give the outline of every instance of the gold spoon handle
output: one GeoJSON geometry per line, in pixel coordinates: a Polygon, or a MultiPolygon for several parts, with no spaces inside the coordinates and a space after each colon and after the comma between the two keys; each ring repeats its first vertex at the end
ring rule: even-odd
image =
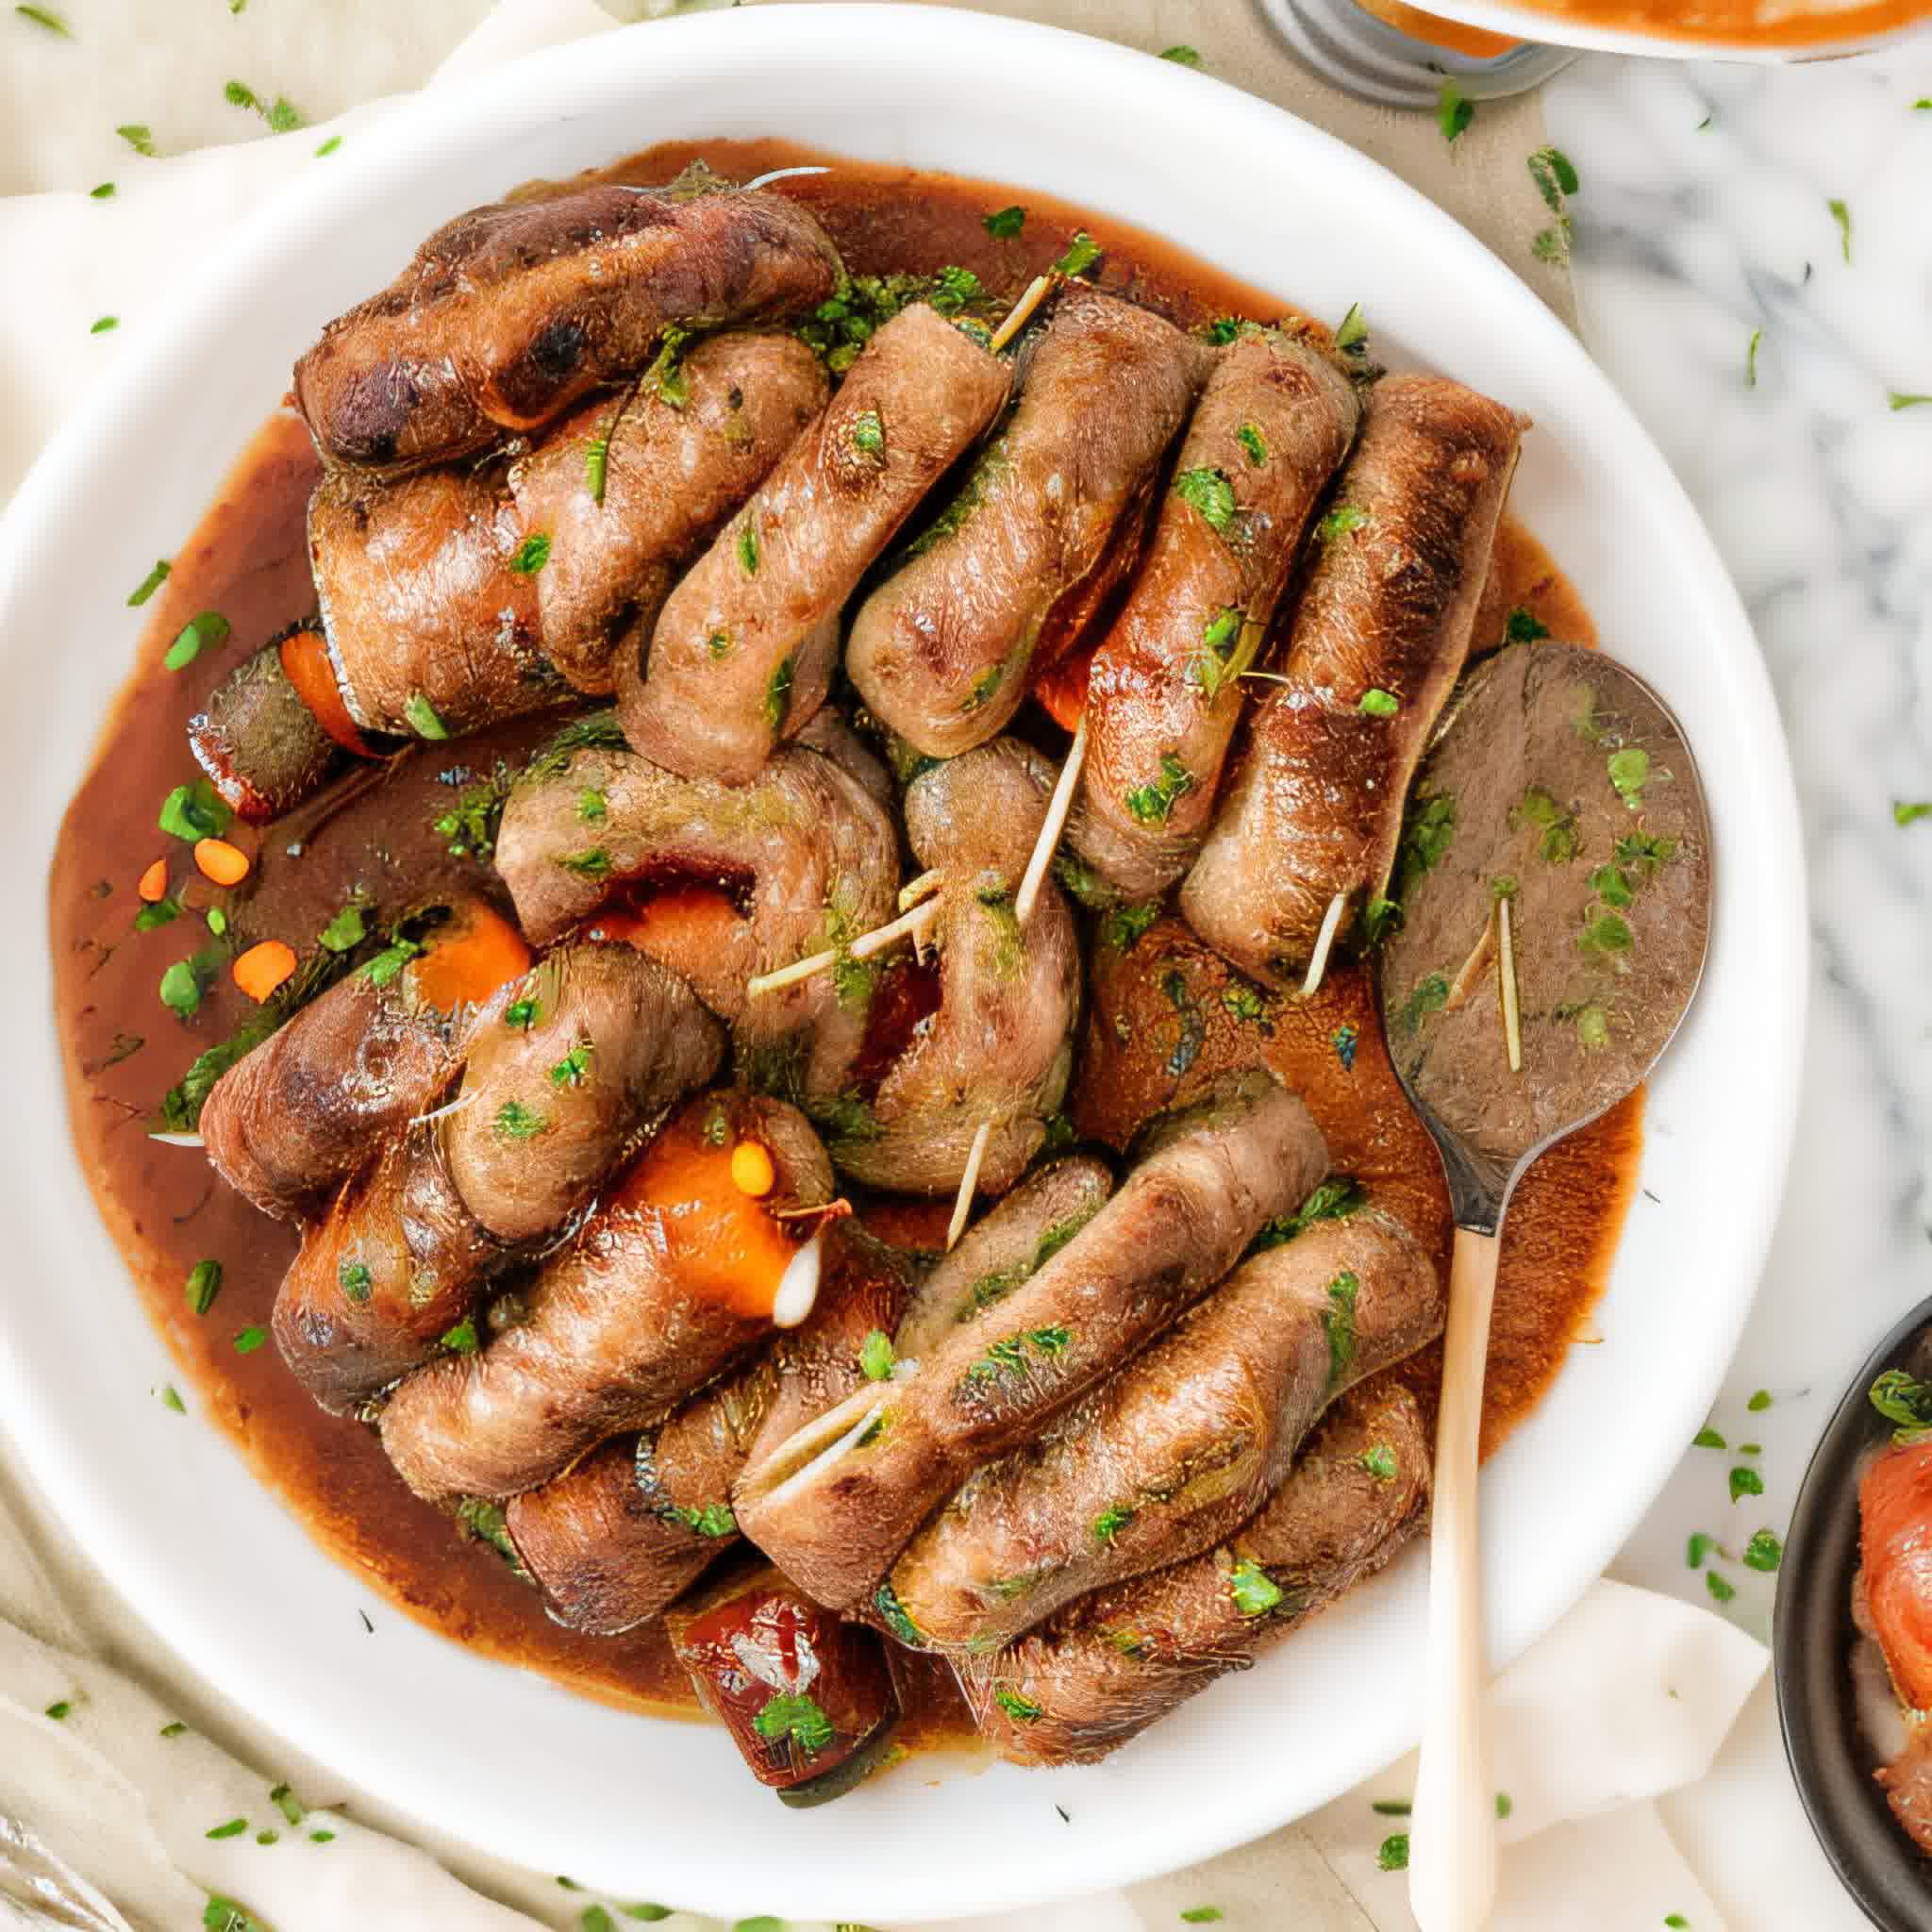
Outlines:
{"type": "Polygon", "coordinates": [[[1429,1606],[1421,1745],[1410,1838],[1409,1897],[1421,1932],[1477,1932],[1491,1916],[1496,1886],[1495,1816],[1481,1707],[1487,1677],[1477,1507],[1478,1454],[1484,1376],[1499,1252],[1498,1236],[1458,1227],[1455,1240],[1435,1458],[1429,1606]]]}

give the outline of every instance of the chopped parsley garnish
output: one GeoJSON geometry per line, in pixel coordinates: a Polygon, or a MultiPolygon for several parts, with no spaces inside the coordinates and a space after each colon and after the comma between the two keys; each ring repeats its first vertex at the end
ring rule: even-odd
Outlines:
{"type": "Polygon", "coordinates": [[[735,541],[735,551],[741,566],[747,575],[756,575],[759,565],[760,556],[759,541],[756,525],[748,515],[741,525],[735,541]]]}
{"type": "Polygon", "coordinates": [[[1609,1041],[1609,1027],[1607,1015],[1600,1005],[1592,1002],[1579,1007],[1573,1015],[1580,1044],[1587,1050],[1595,1051],[1607,1046],[1609,1041]]]}
{"type": "Polygon", "coordinates": [[[1686,1567],[1694,1571],[1702,1566],[1707,1555],[1712,1550],[1719,1547],[1716,1539],[1704,1532],[1692,1532],[1688,1539],[1686,1549],[1686,1567]]]}
{"type": "Polygon", "coordinates": [[[1909,392],[1888,391],[1889,408],[1894,411],[1925,405],[1932,405],[1932,392],[1909,392]]]}
{"type": "Polygon", "coordinates": [[[1724,1450],[1728,1446],[1725,1438],[1713,1427],[1707,1424],[1693,1438],[1692,1447],[1698,1447],[1724,1450]]]}
{"type": "Polygon", "coordinates": [[[1075,232],[1065,252],[1053,265],[1055,273],[1070,277],[1082,275],[1101,259],[1102,248],[1088,232],[1083,229],[1075,232]]]}
{"type": "Polygon", "coordinates": [[[175,961],[166,969],[159,982],[158,996],[162,1004],[185,1020],[198,1011],[205,991],[211,978],[211,964],[198,956],[175,961]]]}
{"type": "Polygon", "coordinates": [[[585,786],[578,791],[575,805],[575,815],[579,822],[591,824],[604,823],[608,816],[608,799],[603,791],[585,786]]]}
{"type": "MultiPolygon", "coordinates": [[[[160,1396],[163,1406],[179,1414],[186,1414],[185,1405],[178,1392],[171,1383],[163,1387],[160,1396]]],[[[168,1735],[164,1730],[163,1735],[168,1735]]]]}
{"type": "Polygon", "coordinates": [[[1827,201],[1827,208],[1840,230],[1842,258],[1848,265],[1852,259],[1852,219],[1847,204],[1842,199],[1833,198],[1827,201]]]}
{"type": "Polygon", "coordinates": [[[1741,1561],[1747,1567],[1764,1574],[1773,1574],[1778,1570],[1784,1548],[1779,1538],[1768,1528],[1759,1530],[1753,1535],[1742,1555],[1741,1561]]]}
{"type": "Polygon", "coordinates": [[[246,83],[230,79],[224,89],[225,99],[233,106],[253,110],[260,114],[272,131],[277,133],[290,131],[304,125],[303,116],[286,98],[279,96],[266,106],[246,83]]]}
{"type": "Polygon", "coordinates": [[[1011,239],[1019,236],[1023,232],[1025,217],[1025,208],[1019,205],[1011,205],[1004,208],[985,215],[981,220],[989,235],[996,239],[1011,239]]]}
{"type": "Polygon", "coordinates": [[[145,932],[168,924],[180,916],[182,908],[178,901],[170,896],[151,904],[144,905],[137,911],[133,923],[134,929],[139,932],[145,932]]]}
{"type": "Polygon", "coordinates": [[[512,1002],[506,1008],[504,1016],[505,1024],[513,1029],[527,1031],[537,1019],[540,1009],[539,1003],[535,998],[526,996],[512,1002]]]}
{"type": "Polygon", "coordinates": [[[1746,1465],[1739,1465],[1732,1468],[1729,1474],[1729,1489],[1731,1499],[1734,1503],[1745,1495],[1762,1495],[1764,1491],[1763,1478],[1756,1469],[1746,1465]]]}
{"type": "Polygon", "coordinates": [[[222,1840],[242,1835],[247,1830],[247,1819],[238,1816],[208,1830],[205,1835],[208,1840],[222,1840]]]}
{"type": "Polygon", "coordinates": [[[737,1535],[737,1524],[734,1511],[727,1503],[715,1502],[697,1507],[675,1509],[671,1512],[676,1520],[697,1536],[712,1540],[720,1540],[737,1535]]]}
{"type": "Polygon", "coordinates": [[[1237,501],[1232,483],[1222,470],[1216,467],[1198,467],[1179,474],[1173,484],[1174,493],[1197,512],[1219,536],[1226,537],[1237,513],[1237,501]]]}
{"type": "Polygon", "coordinates": [[[404,707],[405,718],[413,730],[422,738],[434,741],[448,740],[450,734],[447,727],[427,697],[419,691],[411,695],[404,707]]]}
{"type": "Polygon", "coordinates": [[[117,126],[116,133],[132,147],[136,153],[145,157],[153,157],[156,151],[151,128],[143,124],[124,124],[117,126]]]}
{"type": "Polygon", "coordinates": [[[1638,870],[1644,880],[1653,877],[1658,869],[1675,856],[1679,842],[1674,837],[1648,835],[1639,832],[1619,839],[1613,850],[1618,866],[1638,870]]]}
{"type": "Polygon", "coordinates": [[[273,1788],[269,1794],[271,1802],[276,1805],[288,1823],[292,1825],[300,1825],[308,1815],[300,1801],[288,1784],[282,1783],[273,1788]]]}
{"type": "Polygon", "coordinates": [[[1265,1019],[1267,1008],[1263,996],[1255,989],[1243,983],[1224,987],[1220,993],[1221,1004],[1236,1020],[1259,1023],[1265,1019]]]}
{"type": "Polygon", "coordinates": [[[1506,641],[1512,643],[1524,643],[1536,641],[1548,637],[1552,634],[1548,626],[1526,608],[1518,607],[1511,609],[1507,620],[1505,631],[1506,641]]]}
{"type": "Polygon", "coordinates": [[[1754,1392],[1747,1402],[1746,1406],[1748,1412],[1757,1413],[1769,1408],[1773,1404],[1773,1398],[1769,1391],[1760,1389],[1754,1392]]]}
{"type": "Polygon", "coordinates": [[[1358,1042],[1358,1031],[1353,1024],[1343,1023],[1336,1027],[1330,1039],[1339,1061],[1344,1072],[1353,1072],[1358,1042]]]}
{"type": "Polygon", "coordinates": [[[885,434],[881,417],[876,409],[867,409],[853,419],[849,434],[851,443],[854,449],[866,456],[882,456],[885,449],[885,434]]]}
{"type": "Polygon", "coordinates": [[[1372,1800],[1371,1810],[1377,1815],[1394,1817],[1407,1817],[1413,1814],[1412,1802],[1401,1800],[1372,1800]]]}
{"type": "Polygon", "coordinates": [[[1757,385],[1757,362],[1763,330],[1759,327],[1754,329],[1748,341],[1745,363],[1745,382],[1747,387],[1754,388],[1757,385]]]}
{"type": "Polygon", "coordinates": [[[145,604],[171,575],[172,565],[167,559],[158,559],[148,574],[125,600],[127,608],[137,608],[145,604]]]}
{"type": "Polygon", "coordinates": [[[1238,652],[1243,619],[1242,612],[1231,607],[1223,607],[1204,625],[1200,647],[1191,659],[1185,675],[1188,682],[1197,685],[1211,704],[1227,683],[1241,673],[1231,668],[1238,652]]]}
{"type": "Polygon", "coordinates": [[[1202,1906],[1182,1910],[1178,1915],[1181,1922],[1189,1924],[1207,1924],[1220,1922],[1224,1916],[1222,1908],[1214,1906],[1202,1906]]]}
{"type": "Polygon", "coordinates": [[[1634,937],[1626,922],[1616,912],[1603,912],[1594,917],[1578,935],[1576,942],[1580,950],[1590,955],[1613,956],[1627,952],[1634,943],[1634,937]]]}
{"type": "Polygon", "coordinates": [[[993,664],[986,669],[974,681],[966,699],[960,707],[962,712],[970,713],[979,708],[991,698],[1004,679],[1005,664],[993,664]]]}
{"type": "Polygon", "coordinates": [[[1409,1855],[1409,1834],[1398,1833],[1390,1836],[1384,1840],[1377,1853],[1377,1867],[1384,1872],[1399,1872],[1407,1869],[1409,1855]]]}
{"type": "Polygon", "coordinates": [[[527,1141],[547,1130],[549,1123],[546,1117],[512,1098],[505,1102],[499,1109],[493,1124],[495,1131],[501,1136],[513,1141],[527,1141]]]}
{"type": "MultiPolygon", "coordinates": [[[[318,145],[314,152],[316,158],[325,158],[336,152],[341,145],[342,138],[339,135],[332,135],[318,145]]],[[[331,1839],[334,1834],[325,1834],[331,1839]]]]}
{"type": "Polygon", "coordinates": [[[895,1360],[895,1353],[891,1340],[882,1329],[874,1328],[868,1333],[861,1345],[858,1357],[861,1372],[868,1380],[876,1382],[888,1380],[891,1375],[895,1360]]]}
{"type": "Polygon", "coordinates": [[[514,573],[525,575],[534,575],[542,570],[549,559],[552,548],[552,539],[547,533],[536,532],[526,537],[509,560],[508,568],[514,573]]]}
{"type": "Polygon", "coordinates": [[[1195,778],[1173,752],[1163,752],[1160,759],[1159,777],[1155,781],[1125,792],[1124,801],[1135,818],[1141,824],[1163,824],[1167,822],[1177,800],[1194,789],[1195,778]]]}
{"type": "Polygon", "coordinates": [[[612,424],[588,443],[585,458],[585,487],[594,504],[601,507],[605,500],[608,478],[608,452],[611,430],[616,426],[614,417],[612,424]]]}
{"type": "Polygon", "coordinates": [[[1704,1573],[1707,1592],[1715,1602],[1722,1604],[1730,1602],[1736,1595],[1736,1589],[1714,1569],[1708,1569],[1704,1573]]]}
{"type": "Polygon", "coordinates": [[[720,660],[728,656],[733,646],[733,642],[730,632],[721,629],[710,634],[707,641],[707,650],[712,660],[720,660]]]}
{"type": "Polygon", "coordinates": [[[232,820],[232,811],[206,778],[198,778],[191,784],[177,787],[166,796],[157,821],[160,830],[192,844],[207,838],[219,838],[225,832],[232,820]]]}
{"type": "Polygon", "coordinates": [[[73,31],[63,17],[49,8],[34,4],[18,4],[14,9],[18,15],[62,38],[75,39],[73,31]]]}
{"type": "Polygon", "coordinates": [[[259,1325],[250,1324],[237,1334],[233,1342],[234,1352],[239,1356],[246,1356],[258,1350],[267,1340],[267,1329],[259,1325]]]}
{"type": "Polygon", "coordinates": [[[1495,1795],[1495,1814],[1499,1821],[1508,1819],[1513,1811],[1513,1800],[1507,1792],[1498,1791],[1495,1795]]]}
{"type": "Polygon", "coordinates": [[[1879,1414],[1897,1425],[1901,1437],[1932,1427],[1932,1384],[1918,1381],[1903,1371],[1892,1369],[1882,1373],[1872,1385],[1868,1398],[1879,1414]]]}
{"type": "Polygon", "coordinates": [[[1091,1532],[1095,1542],[1104,1546],[1111,1546],[1121,1530],[1132,1523],[1138,1514],[1137,1507],[1127,1505],[1110,1505],[1093,1522],[1091,1532]]]}
{"type": "Polygon", "coordinates": [[[111,331],[119,327],[119,316],[107,314],[97,318],[90,326],[90,334],[97,335],[111,331]]]}
{"type": "Polygon", "coordinates": [[[358,1261],[343,1261],[338,1268],[338,1282],[347,1299],[352,1303],[362,1304],[370,1300],[373,1290],[373,1277],[367,1264],[358,1261]]]}
{"type": "Polygon", "coordinates": [[[1366,525],[1369,520],[1368,512],[1356,506],[1341,503],[1324,516],[1316,525],[1315,536],[1324,543],[1335,541],[1366,525]]]}
{"type": "Polygon", "coordinates": [[[1468,99],[1454,80],[1444,78],[1439,92],[1437,115],[1439,129],[1444,139],[1452,143],[1461,137],[1473,121],[1475,111],[1474,103],[1468,99]]]}
{"type": "Polygon", "coordinates": [[[970,1366],[966,1374],[970,1381],[982,1382],[1029,1371],[1029,1354],[1048,1361],[1065,1354],[1073,1339],[1070,1330],[1058,1324],[1023,1331],[990,1345],[983,1357],[970,1366]]]}
{"type": "Polygon", "coordinates": [[[958,315],[970,304],[982,298],[984,291],[976,275],[959,265],[947,265],[941,270],[928,298],[929,305],[941,314],[950,316],[958,315]]]}
{"type": "Polygon", "coordinates": [[[1372,687],[1363,692],[1357,707],[1362,713],[1381,717],[1396,716],[1401,708],[1399,699],[1385,690],[1372,687]]]}
{"type": "Polygon", "coordinates": [[[1043,1714],[1043,1707],[1014,1690],[1002,1686],[994,1690],[994,1701],[1005,1714],[1016,1723],[1030,1724],[1038,1721],[1043,1714]]]}
{"type": "Polygon", "coordinates": [[[889,1581],[880,1585],[874,1595],[874,1604],[891,1633],[908,1647],[919,1648],[924,1645],[924,1636],[904,1607],[889,1581]]]}
{"type": "Polygon", "coordinates": [[[43,1713],[46,1718],[56,1722],[64,1721],[73,1711],[74,1706],[71,1700],[58,1700],[46,1707],[43,1713]]]}
{"type": "Polygon", "coordinates": [[[620,1911],[626,1917],[639,1922],[657,1923],[673,1915],[673,1908],[653,1902],[641,1902],[619,1907],[620,1911]]]}
{"type": "Polygon", "coordinates": [[[1369,337],[1369,331],[1358,303],[1354,303],[1335,331],[1333,339],[1335,349],[1353,358],[1366,355],[1369,337]]]}
{"type": "Polygon", "coordinates": [[[1361,915],[1361,943],[1370,949],[1377,946],[1402,924],[1402,908],[1394,901],[1378,895],[1367,900],[1361,915]]]}
{"type": "Polygon", "coordinates": [[[1532,153],[1527,158],[1526,166],[1545,204],[1557,219],[1553,225],[1539,232],[1531,242],[1531,253],[1541,260],[1561,263],[1569,260],[1572,225],[1567,207],[1568,197],[1578,192],[1579,178],[1568,157],[1553,146],[1546,146],[1532,153]]]}
{"type": "Polygon", "coordinates": [[[1251,465],[1258,468],[1264,466],[1268,458],[1268,447],[1260,429],[1253,422],[1243,421],[1237,429],[1237,440],[1251,465]]]}
{"type": "Polygon", "coordinates": [[[1363,1454],[1360,1459],[1361,1465],[1368,1474],[1378,1482],[1392,1481],[1398,1473],[1396,1457],[1390,1445],[1378,1443],[1363,1454]]]}
{"type": "Polygon", "coordinates": [[[771,1742],[789,1740],[797,1744],[808,1757],[824,1750],[834,1740],[834,1725],[820,1706],[808,1695],[779,1693],[768,1700],[753,1720],[753,1728],[759,1737],[771,1742]]]}
{"type": "Polygon", "coordinates": [[[1551,793],[1541,786],[1530,786],[1520,803],[1509,811],[1509,823],[1514,829],[1527,824],[1540,829],[1539,851],[1544,861],[1555,864],[1570,863],[1576,852],[1575,816],[1559,805],[1551,793]]]}
{"type": "Polygon", "coordinates": [[[1412,1036],[1420,1032],[1423,1022],[1429,1014],[1442,1009],[1446,1005],[1450,990],[1448,980],[1441,974],[1431,974],[1418,982],[1404,1006],[1401,1017],[1407,1032],[1412,1036]]]}
{"type": "Polygon", "coordinates": [[[378,988],[393,982],[408,963],[422,955],[424,948],[419,942],[399,935],[385,948],[372,957],[361,969],[362,974],[370,984],[378,988]]]}
{"type": "Polygon", "coordinates": [[[1612,785],[1629,810],[1636,811],[1641,808],[1643,789],[1650,777],[1651,762],[1648,753],[1640,747],[1625,746],[1610,754],[1607,760],[1607,772],[1612,785]]]}
{"type": "Polygon", "coordinates": [[[158,1735],[163,1739],[172,1739],[185,1733],[188,1728],[184,1721],[175,1720],[159,1728],[158,1735]]]}
{"type": "Polygon", "coordinates": [[[1323,1325],[1328,1342],[1330,1360],[1329,1388],[1336,1389],[1356,1359],[1357,1349],[1356,1312],[1360,1284],[1357,1276],[1352,1270],[1343,1270],[1329,1283],[1326,1292],[1329,1306],[1323,1310],[1323,1325]]]}
{"type": "Polygon", "coordinates": [[[547,1076],[553,1086],[559,1089],[581,1087],[589,1076],[594,1047],[592,1041],[586,1040],[575,1042],[566,1055],[547,1070],[547,1076]]]}
{"type": "Polygon", "coordinates": [[[790,711],[794,675],[792,658],[788,656],[772,671],[761,703],[761,713],[769,728],[775,734],[782,730],[790,711]]]}
{"type": "Polygon", "coordinates": [[[1932,815],[1932,800],[1924,801],[1894,801],[1891,809],[1895,824],[1903,827],[1932,815]]]}
{"type": "Polygon", "coordinates": [[[185,1299],[192,1311],[197,1316],[207,1315],[222,1286],[224,1271],[222,1263],[218,1259],[206,1258],[197,1262],[188,1275],[185,1286],[185,1299]]]}
{"type": "Polygon", "coordinates": [[[1163,50],[1158,58],[1185,67],[1197,68],[1201,65],[1202,58],[1198,51],[1191,45],[1177,43],[1163,50]]]}
{"type": "Polygon", "coordinates": [[[1628,907],[1633,901],[1634,894],[1626,875],[1614,863],[1598,868],[1588,876],[1590,888],[1605,905],[1615,908],[1628,907]]]}
{"type": "Polygon", "coordinates": [[[367,937],[367,924],[364,908],[352,901],[338,911],[318,935],[318,943],[328,952],[339,954],[350,952],[367,937]]]}
{"type": "Polygon", "coordinates": [[[98,200],[110,198],[116,193],[116,185],[112,180],[101,182],[89,192],[90,197],[98,200]]]}
{"type": "Polygon", "coordinates": [[[600,846],[562,857],[557,861],[563,869],[579,877],[594,880],[607,878],[613,868],[606,848],[600,846]]]}
{"type": "Polygon", "coordinates": [[[1353,1176],[1333,1176],[1320,1184],[1293,1214],[1274,1217],[1263,1225],[1253,1244],[1253,1252],[1262,1252],[1294,1239],[1311,1225],[1322,1221],[1347,1219],[1366,1205],[1367,1193],[1353,1176]]]}

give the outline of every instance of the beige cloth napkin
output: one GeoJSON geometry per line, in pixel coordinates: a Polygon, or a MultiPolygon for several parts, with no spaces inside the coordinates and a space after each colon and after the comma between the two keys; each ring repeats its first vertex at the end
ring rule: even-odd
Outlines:
{"type": "MultiPolygon", "coordinates": [[[[209,1892],[236,1898],[276,1932],[579,1925],[598,1901],[405,1822],[275,1738],[163,1648],[65,1537],[0,1430],[0,1924],[171,1928],[199,1924],[209,1892]],[[245,1815],[250,1833],[210,1841],[209,1824],[245,1815]],[[255,1841],[264,1817],[279,1831],[273,1846],[255,1841]]],[[[35,299],[0,302],[0,499],[89,384],[213,237],[318,158],[325,135],[353,133],[473,27],[439,79],[612,25],[591,0],[506,0],[485,17],[483,0],[313,0],[300,8],[256,0],[237,14],[214,0],[66,0],[75,41],[0,14],[0,184],[56,191],[0,199],[0,259],[14,264],[35,299]],[[222,98],[225,80],[240,77],[263,100],[347,108],[328,126],[208,148],[198,143],[261,125],[222,98]],[[122,122],[145,124],[162,158],[141,158],[113,130],[122,122]],[[110,313],[122,326],[91,336],[90,323],[110,313]]],[[[1650,1799],[1701,1776],[1765,1664],[1762,1648],[1720,1620],[1674,1601],[1604,1582],[1491,1693],[1499,1788],[1509,1795],[1499,1932],[1661,1924],[1671,1912],[1709,1932],[1722,1923],[1667,1837],[1650,1799]]],[[[1483,237],[1568,317],[1568,279],[1529,259],[1526,240],[1544,220],[1522,160],[1544,137],[1534,102],[1486,108],[1452,152],[1427,116],[1403,116],[1347,101],[1299,72],[1247,6],[1222,0],[999,0],[995,7],[1159,49],[1185,41],[1211,71],[1321,123],[1402,173],[1483,237]]],[[[1024,1916],[1028,1932],[1149,1932],[1203,1905],[1218,1907],[1231,1932],[1292,1925],[1300,1932],[1407,1932],[1403,1883],[1381,1851],[1403,1824],[1374,1807],[1407,1797],[1412,1769],[1405,1762],[1302,1824],[1206,1866],[1122,1893],[1024,1916]]]]}

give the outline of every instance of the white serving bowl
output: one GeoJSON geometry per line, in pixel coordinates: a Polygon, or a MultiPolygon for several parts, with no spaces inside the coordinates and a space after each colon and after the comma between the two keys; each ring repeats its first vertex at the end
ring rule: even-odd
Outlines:
{"type": "MultiPolygon", "coordinates": [[[[17,822],[3,866],[16,906],[40,904],[59,817],[129,661],[139,622],[121,598],[149,558],[173,552],[325,320],[385,282],[437,223],[534,175],[558,176],[670,137],[782,135],[859,156],[986,175],[1138,223],[1333,318],[1359,300],[1385,357],[1448,370],[1534,416],[1514,502],[1590,599],[1606,644],[1669,697],[1699,753],[1719,841],[1718,899],[1705,993],[1653,1088],[1640,1197],[1598,1318],[1604,1345],[1578,1351],[1551,1396],[1484,1479],[1486,1578],[1494,1657],[1510,1658],[1555,1622],[1621,1545],[1707,1412],[1750,1304],[1781,1187],[1797,1092],[1807,955],[1797,817],[1780,727],[1750,628],[1695,511],[1633,418],[1573,337],[1510,272],[1424,199],[1333,139],[1213,78],[1105,43],[959,11],[865,6],[710,13],[596,37],[410,102],[221,244],[38,464],[0,528],[0,657],[16,696],[0,725],[17,822]]],[[[16,1033],[4,1136],[10,1275],[0,1315],[0,1406],[60,1519],[161,1635],[229,1695],[360,1786],[494,1852],[613,1892],[717,1912],[894,1923],[1020,1906],[1127,1882],[1217,1852],[1323,1803],[1413,1743],[1424,1575],[1420,1554],[1098,1769],[932,1778],[915,1764],[819,1812],[788,1812],[752,1783],[722,1731],[629,1717],[468,1653],[375,1602],[365,1582],[323,1556],[216,1430],[151,1399],[172,1371],[64,1142],[45,939],[25,927],[3,966],[16,1033]]]]}

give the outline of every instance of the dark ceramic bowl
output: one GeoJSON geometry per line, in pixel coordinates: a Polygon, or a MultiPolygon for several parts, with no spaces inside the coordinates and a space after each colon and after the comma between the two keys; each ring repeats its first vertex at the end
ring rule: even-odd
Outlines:
{"type": "Polygon", "coordinates": [[[1932,1366],[1932,1301],[1922,1303],[1885,1338],[1848,1388],[1814,1452],[1798,1495],[1779,1576],[1774,1622],[1774,1675],[1786,1752],[1800,1796],[1824,1852],[1872,1923],[1889,1932],[1932,1932],[1932,1859],[1920,1852],[1893,1818],[1872,1774],[1881,1760],[1859,1725],[1851,1658],[1859,1638],[1851,1616],[1851,1590],[1858,1560],[1857,1479],[1862,1457],[1888,1439],[1892,1426],[1871,1407],[1867,1391],[1881,1371],[1898,1366],[1924,1379],[1932,1366]]]}

